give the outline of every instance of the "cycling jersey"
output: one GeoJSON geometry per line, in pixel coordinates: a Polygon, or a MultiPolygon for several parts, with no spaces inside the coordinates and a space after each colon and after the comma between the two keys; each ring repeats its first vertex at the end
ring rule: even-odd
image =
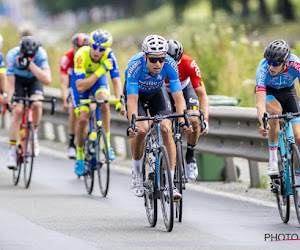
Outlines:
{"type": "Polygon", "coordinates": [[[0,51],[0,74],[4,73],[5,75],[6,71],[5,64],[3,55],[0,51]]]}
{"type": "MultiPolygon", "coordinates": [[[[31,78],[35,77],[33,73],[27,68],[22,66],[17,65],[16,58],[18,56],[20,56],[20,47],[18,46],[8,51],[6,58],[7,64],[7,75],[14,75],[26,78],[31,78]]],[[[37,51],[33,60],[33,61],[39,68],[44,69],[50,69],[49,65],[48,60],[47,54],[44,48],[40,46],[37,51]]]]}
{"type": "Polygon", "coordinates": [[[62,57],[60,63],[60,72],[61,74],[65,74],[71,76],[74,66],[74,49],[72,48],[66,52],[62,57]]]}
{"type": "Polygon", "coordinates": [[[153,76],[151,75],[146,67],[146,62],[143,57],[144,53],[140,52],[131,58],[125,71],[125,76],[127,84],[127,94],[138,94],[139,92],[146,93],[153,93],[157,91],[161,88],[164,83],[165,79],[168,78],[170,82],[170,88],[172,93],[182,91],[180,83],[178,77],[178,69],[175,61],[168,54],[163,67],[160,73],[156,74],[153,76]]]}
{"type": "Polygon", "coordinates": [[[112,79],[120,76],[119,70],[115,53],[111,48],[106,49],[106,50],[101,58],[99,62],[94,62],[91,57],[90,54],[90,50],[91,50],[90,46],[82,46],[76,53],[74,59],[74,65],[75,79],[84,79],[90,77],[101,65],[101,61],[107,59],[111,59],[113,64],[113,67],[111,71],[110,69],[110,74],[112,79]]]}
{"type": "Polygon", "coordinates": [[[291,55],[288,60],[286,66],[286,70],[281,74],[275,75],[277,76],[272,76],[269,71],[266,58],[265,60],[264,58],[259,64],[258,68],[256,72],[256,87],[255,92],[262,91],[266,91],[266,88],[269,87],[275,89],[280,89],[289,87],[293,85],[294,83],[295,78],[300,77],[300,60],[296,55],[292,54],[291,55]]]}
{"type": "MultiPolygon", "coordinates": [[[[178,64],[177,63],[179,74],[179,81],[180,79],[182,89],[183,89],[191,83],[194,89],[204,85],[200,72],[200,70],[196,62],[192,58],[188,56],[183,54],[178,64]]],[[[165,82],[167,87],[168,92],[170,92],[170,84],[168,79],[167,78],[165,82]]]]}

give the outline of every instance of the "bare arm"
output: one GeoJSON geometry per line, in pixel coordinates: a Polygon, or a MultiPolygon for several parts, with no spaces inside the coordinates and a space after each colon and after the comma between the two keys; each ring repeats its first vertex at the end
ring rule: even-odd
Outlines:
{"type": "Polygon", "coordinates": [[[6,73],[4,73],[0,74],[0,76],[1,88],[2,92],[7,92],[7,78],[6,73]]]}
{"type": "Polygon", "coordinates": [[[205,87],[203,86],[202,86],[195,89],[194,89],[198,97],[200,107],[203,112],[204,116],[204,118],[208,120],[209,116],[209,103],[208,98],[205,87]]]}
{"type": "Polygon", "coordinates": [[[52,81],[51,72],[49,69],[42,69],[37,66],[33,61],[32,59],[28,67],[28,69],[34,74],[36,78],[42,82],[47,85],[50,85],[52,81]]]}
{"type": "Polygon", "coordinates": [[[132,114],[136,114],[134,115],[138,116],[138,107],[137,102],[138,104],[138,95],[134,94],[129,94],[127,97],[127,112],[129,123],[131,123],[132,114]]]}
{"type": "MultiPolygon", "coordinates": [[[[175,105],[176,109],[176,113],[181,114],[183,114],[183,112],[186,108],[186,104],[182,91],[177,91],[179,92],[172,93],[172,95],[175,105]]],[[[184,122],[184,118],[180,118],[178,119],[182,122],[184,122]]]]}
{"type": "Polygon", "coordinates": [[[8,101],[10,102],[15,90],[15,75],[8,75],[7,78],[7,85],[8,101]]]}
{"type": "Polygon", "coordinates": [[[118,99],[122,98],[121,97],[122,91],[122,83],[120,77],[114,77],[116,78],[112,78],[112,80],[114,88],[115,97],[118,99]]]}
{"type": "Polygon", "coordinates": [[[266,136],[268,134],[269,126],[268,124],[267,130],[264,129],[262,120],[264,113],[266,110],[266,92],[264,91],[258,91],[260,92],[256,92],[256,105],[258,118],[260,125],[259,129],[259,133],[263,136],[266,136]]]}
{"type": "Polygon", "coordinates": [[[80,79],[76,80],[76,84],[77,90],[81,93],[88,89],[90,89],[95,83],[99,78],[95,73],[93,74],[89,77],[84,79],[80,79]]]}
{"type": "Polygon", "coordinates": [[[62,74],[61,72],[60,77],[60,82],[61,92],[63,103],[63,107],[66,112],[68,109],[68,105],[67,101],[68,95],[69,79],[69,75],[65,74],[62,74]]]}

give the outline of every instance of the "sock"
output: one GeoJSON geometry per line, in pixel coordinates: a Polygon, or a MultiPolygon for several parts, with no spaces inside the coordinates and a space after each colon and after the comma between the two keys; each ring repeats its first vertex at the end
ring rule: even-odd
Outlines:
{"type": "Polygon", "coordinates": [[[73,134],[69,134],[69,147],[75,147],[74,138],[75,140],[75,135],[73,134]]]}
{"type": "Polygon", "coordinates": [[[192,145],[188,143],[187,146],[186,159],[187,163],[191,163],[190,162],[194,156],[194,149],[196,145],[192,145]]]}
{"type": "MultiPolygon", "coordinates": [[[[166,179],[165,186],[165,187],[169,187],[169,184],[167,172],[168,171],[164,170],[164,174],[166,179]]],[[[176,171],[172,170],[171,171],[171,176],[172,186],[174,189],[174,172],[176,171]]]]}
{"type": "Polygon", "coordinates": [[[16,141],[14,140],[10,140],[9,143],[9,155],[12,156],[16,156],[16,141]]]}
{"type": "Polygon", "coordinates": [[[142,162],[143,158],[143,157],[139,160],[134,160],[132,157],[133,166],[132,171],[134,174],[141,173],[142,171],[142,166],[143,160],[142,162]]]}
{"type": "Polygon", "coordinates": [[[269,142],[268,144],[269,146],[269,162],[278,162],[277,152],[278,146],[278,142],[274,143],[269,142]]]}
{"type": "Polygon", "coordinates": [[[109,148],[110,146],[110,132],[107,132],[106,134],[107,144],[109,148]]]}
{"type": "Polygon", "coordinates": [[[84,160],[85,159],[85,155],[83,149],[83,147],[76,146],[77,156],[77,160],[84,160]]]}
{"type": "Polygon", "coordinates": [[[39,125],[34,125],[34,135],[37,139],[38,135],[38,131],[39,125]]]}

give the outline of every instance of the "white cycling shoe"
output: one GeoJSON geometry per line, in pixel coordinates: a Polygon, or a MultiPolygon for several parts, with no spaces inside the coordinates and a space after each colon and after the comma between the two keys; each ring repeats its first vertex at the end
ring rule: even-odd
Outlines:
{"type": "Polygon", "coordinates": [[[68,158],[72,159],[76,159],[76,148],[74,147],[69,147],[67,151],[67,154],[68,158]]]}
{"type": "Polygon", "coordinates": [[[8,159],[6,164],[7,168],[12,170],[17,169],[17,167],[16,156],[9,155],[8,158],[8,159]]]}
{"type": "Polygon", "coordinates": [[[192,162],[187,163],[186,169],[187,173],[187,175],[188,179],[192,180],[196,180],[196,179],[198,176],[198,169],[195,158],[193,157],[191,161],[192,162]]]}
{"type": "Polygon", "coordinates": [[[132,185],[131,187],[134,195],[138,197],[143,197],[144,193],[143,180],[143,174],[141,173],[132,173],[132,185]]]}
{"type": "Polygon", "coordinates": [[[274,161],[270,162],[269,162],[267,170],[267,175],[270,176],[277,176],[279,175],[278,162],[274,161]]]}
{"type": "Polygon", "coordinates": [[[37,133],[35,133],[34,136],[34,155],[37,156],[39,155],[40,151],[39,146],[39,142],[37,133]]]}

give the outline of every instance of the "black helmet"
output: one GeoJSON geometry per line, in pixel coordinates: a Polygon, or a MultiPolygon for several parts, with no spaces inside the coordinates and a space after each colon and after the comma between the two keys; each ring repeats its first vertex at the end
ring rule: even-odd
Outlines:
{"type": "Polygon", "coordinates": [[[33,57],[37,51],[40,44],[33,36],[27,36],[23,37],[20,43],[20,52],[24,54],[26,56],[33,57]]]}
{"type": "Polygon", "coordinates": [[[79,48],[83,46],[87,46],[89,43],[89,35],[82,33],[78,33],[76,34],[72,37],[72,41],[73,45],[79,48]]]}
{"type": "Polygon", "coordinates": [[[167,53],[177,62],[181,59],[183,51],[183,47],[181,43],[176,40],[169,40],[167,41],[168,45],[168,51],[167,53]]]}
{"type": "Polygon", "coordinates": [[[266,48],[264,52],[264,58],[266,58],[266,60],[273,62],[277,62],[281,63],[288,59],[290,55],[290,48],[287,42],[283,40],[276,40],[272,42],[266,47],[266,48]]]}

